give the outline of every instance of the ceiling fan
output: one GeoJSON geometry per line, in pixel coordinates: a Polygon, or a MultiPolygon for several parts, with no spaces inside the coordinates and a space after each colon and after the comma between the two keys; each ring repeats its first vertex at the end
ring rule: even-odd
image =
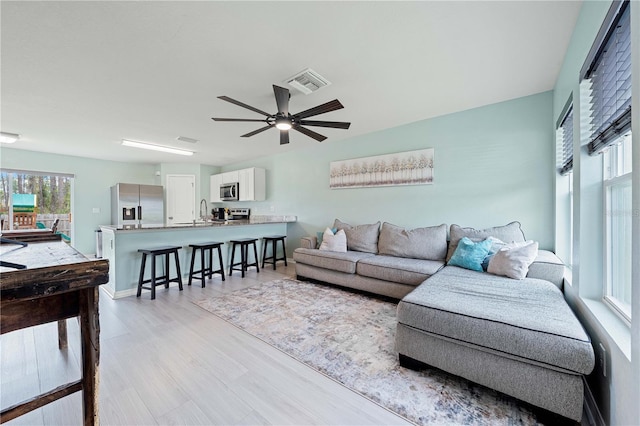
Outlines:
{"type": "Polygon", "coordinates": [[[318,141],[323,141],[327,137],[301,126],[313,126],[344,129],[348,129],[351,123],[345,122],[326,121],[306,120],[306,118],[322,114],[344,108],[344,107],[337,99],[292,115],[289,112],[289,105],[290,93],[288,89],[274,85],[273,86],[274,93],[278,110],[276,114],[270,114],[261,110],[226,96],[219,96],[218,98],[266,116],[266,118],[262,119],[218,118],[211,118],[215,121],[246,122],[266,122],[266,126],[240,136],[243,137],[250,137],[276,126],[280,131],[280,145],[289,144],[289,135],[288,130],[292,129],[300,132],[318,141]]]}

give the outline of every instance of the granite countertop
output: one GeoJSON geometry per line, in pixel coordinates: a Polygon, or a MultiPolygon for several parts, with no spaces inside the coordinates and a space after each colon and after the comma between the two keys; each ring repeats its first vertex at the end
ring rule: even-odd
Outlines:
{"type": "Polygon", "coordinates": [[[190,223],[179,223],[171,225],[127,225],[118,227],[114,225],[103,225],[99,227],[117,231],[128,231],[133,230],[137,231],[171,229],[184,229],[218,227],[241,226],[271,223],[288,223],[297,221],[297,217],[289,215],[269,216],[259,215],[257,216],[251,216],[249,220],[233,220],[221,221],[217,220],[209,221],[197,221],[190,223]]]}

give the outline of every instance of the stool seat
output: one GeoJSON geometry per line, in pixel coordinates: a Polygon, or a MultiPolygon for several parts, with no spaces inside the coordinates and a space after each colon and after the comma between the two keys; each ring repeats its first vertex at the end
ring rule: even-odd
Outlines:
{"type": "Polygon", "coordinates": [[[208,242],[204,243],[194,243],[189,245],[192,250],[188,285],[191,286],[193,278],[201,280],[201,285],[203,289],[205,286],[205,281],[207,276],[211,279],[213,274],[217,273],[221,274],[222,281],[225,281],[224,271],[222,257],[221,246],[225,243],[221,242],[208,242]],[[219,264],[219,269],[215,270],[213,268],[213,254],[212,256],[213,249],[217,249],[219,264]],[[201,269],[194,271],[194,264],[197,250],[200,250],[200,265],[201,269]],[[208,265],[207,267],[205,259],[206,259],[208,253],[208,265]],[[201,278],[195,275],[201,273],[201,278]]]}
{"type": "Polygon", "coordinates": [[[276,270],[276,262],[280,260],[284,260],[285,266],[287,266],[286,251],[285,243],[286,235],[274,235],[270,236],[263,236],[262,268],[264,268],[265,262],[268,263],[273,264],[273,269],[276,270]],[[277,245],[278,241],[282,243],[282,247],[283,253],[282,257],[277,257],[277,245]],[[266,257],[266,250],[269,242],[271,244],[272,252],[271,256],[266,257]]]}
{"type": "Polygon", "coordinates": [[[178,254],[178,250],[182,248],[181,246],[163,246],[159,247],[139,249],[137,250],[143,255],[141,264],[137,292],[137,297],[140,297],[142,289],[146,289],[151,290],[151,300],[155,300],[155,287],[161,285],[165,285],[165,288],[169,288],[169,282],[177,282],[179,285],[179,291],[183,290],[180,267],[178,254]],[[164,256],[165,263],[164,266],[164,276],[156,277],[156,256],[164,256]],[[175,263],[177,274],[176,278],[170,278],[170,260],[169,258],[172,253],[174,254],[175,263]],[[145,280],[144,275],[147,258],[147,256],[151,256],[151,278],[145,280]],[[151,283],[150,287],[144,287],[145,283],[151,283]]]}
{"type": "Polygon", "coordinates": [[[229,241],[232,245],[232,252],[229,272],[229,276],[231,276],[233,270],[237,270],[241,271],[241,276],[244,277],[248,267],[255,266],[258,273],[259,271],[258,256],[256,242],[259,240],[256,238],[241,238],[229,241]],[[254,263],[248,263],[248,247],[253,245],[254,259],[254,263]],[[241,257],[241,262],[234,262],[236,247],[240,245],[241,257]],[[240,269],[236,268],[239,264],[240,269]]]}

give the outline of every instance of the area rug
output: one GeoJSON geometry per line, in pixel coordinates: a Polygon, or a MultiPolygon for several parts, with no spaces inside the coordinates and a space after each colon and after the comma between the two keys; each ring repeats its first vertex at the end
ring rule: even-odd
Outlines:
{"type": "Polygon", "coordinates": [[[260,339],[415,424],[514,425],[537,424],[535,413],[515,399],[435,369],[427,369],[418,372],[400,367],[394,349],[397,304],[368,296],[328,286],[286,279],[267,282],[228,294],[194,302],[201,307],[260,339]]]}

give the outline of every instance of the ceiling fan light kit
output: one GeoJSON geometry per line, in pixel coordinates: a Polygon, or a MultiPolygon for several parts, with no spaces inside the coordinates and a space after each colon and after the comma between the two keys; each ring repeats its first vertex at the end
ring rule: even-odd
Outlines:
{"type": "Polygon", "coordinates": [[[213,117],[213,121],[244,122],[262,122],[268,125],[243,135],[240,137],[250,137],[269,129],[275,126],[280,132],[280,145],[289,144],[289,130],[292,129],[304,134],[318,141],[324,141],[326,137],[303,126],[313,126],[342,129],[348,129],[351,123],[345,122],[306,120],[306,118],[326,113],[344,108],[344,107],[337,99],[292,115],[289,112],[289,105],[290,93],[288,89],[279,86],[273,85],[274,94],[278,110],[276,114],[271,114],[226,96],[219,96],[218,98],[236,105],[253,111],[266,117],[261,119],[221,118],[213,117]]]}

